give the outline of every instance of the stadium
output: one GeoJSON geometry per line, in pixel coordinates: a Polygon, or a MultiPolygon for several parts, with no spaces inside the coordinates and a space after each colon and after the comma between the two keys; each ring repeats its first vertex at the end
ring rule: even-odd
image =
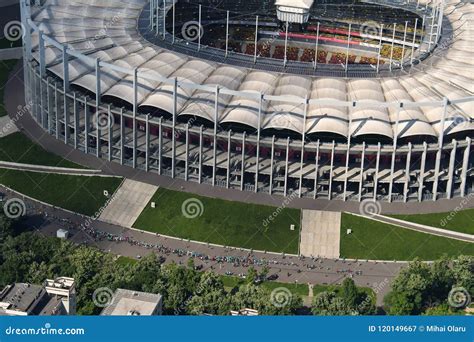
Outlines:
{"type": "Polygon", "coordinates": [[[271,0],[250,1],[238,0],[57,0],[37,1],[21,0],[24,49],[26,103],[31,104],[33,117],[45,131],[86,154],[157,174],[220,187],[287,196],[343,200],[422,201],[465,196],[472,192],[473,170],[472,136],[474,131],[473,35],[474,5],[466,0],[415,1],[271,0]]]}

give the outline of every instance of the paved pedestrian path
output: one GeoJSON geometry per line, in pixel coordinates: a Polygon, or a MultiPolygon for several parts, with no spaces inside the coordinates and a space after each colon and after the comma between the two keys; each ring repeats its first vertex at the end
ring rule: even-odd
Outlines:
{"type": "Polygon", "coordinates": [[[145,183],[126,179],[115,193],[113,198],[109,202],[106,208],[102,212],[99,219],[108,223],[119,225],[130,229],[159,187],[145,183]]]}
{"type": "Polygon", "coordinates": [[[302,215],[302,227],[300,243],[300,254],[304,256],[316,256],[326,258],[339,258],[340,252],[340,236],[341,214],[342,213],[336,212],[309,210],[303,210],[302,215]]]}

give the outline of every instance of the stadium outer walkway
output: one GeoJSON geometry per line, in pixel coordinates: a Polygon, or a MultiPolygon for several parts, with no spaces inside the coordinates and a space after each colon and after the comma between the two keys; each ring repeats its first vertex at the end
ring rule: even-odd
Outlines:
{"type": "MultiPolygon", "coordinates": [[[[24,104],[24,90],[22,62],[14,68],[5,87],[5,108],[22,133],[26,134],[31,140],[37,143],[47,150],[71,161],[93,169],[101,170],[106,174],[124,177],[130,179],[169,189],[193,193],[204,196],[242,202],[269,205],[279,207],[284,205],[284,198],[280,196],[270,195],[266,193],[256,193],[210,186],[162,176],[104,160],[91,155],[87,155],[57,140],[44,131],[29,114],[18,115],[18,106],[24,104]]],[[[460,208],[474,208],[474,202],[461,198],[449,200],[445,199],[434,201],[402,203],[398,202],[391,203],[381,202],[382,214],[412,214],[442,212],[447,212],[460,208]]],[[[303,198],[295,198],[287,206],[292,208],[311,209],[315,210],[359,213],[360,203],[351,201],[331,200],[303,198]]]]}

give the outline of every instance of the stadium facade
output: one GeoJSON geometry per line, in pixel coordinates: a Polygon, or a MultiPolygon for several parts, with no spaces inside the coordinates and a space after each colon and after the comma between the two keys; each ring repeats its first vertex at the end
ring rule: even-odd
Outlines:
{"type": "MultiPolygon", "coordinates": [[[[288,61],[288,24],[284,33],[284,63],[275,59],[229,52],[229,40],[218,52],[200,42],[206,19],[229,29],[229,14],[222,22],[202,11],[203,1],[194,3],[199,4],[197,41],[184,39],[186,23],[177,15],[178,5],[191,6],[192,1],[162,1],[71,0],[21,1],[21,5],[24,36],[25,90],[26,103],[31,104],[33,117],[46,132],[85,153],[157,174],[222,187],[287,196],[295,193],[301,197],[360,201],[369,198],[387,201],[421,201],[465,196],[472,191],[473,159],[472,142],[474,107],[473,39],[474,5],[466,1],[446,1],[378,2],[377,7],[402,8],[416,17],[413,41],[407,37],[407,23],[399,43],[402,54],[398,63],[393,60],[395,29],[379,35],[368,32],[368,40],[374,42],[378,56],[371,65],[349,65],[349,50],[353,42],[349,25],[346,63],[338,66],[317,65],[317,58],[308,63],[288,61]],[[383,65],[380,60],[382,38],[392,44],[391,56],[383,65]]],[[[257,51],[259,32],[255,37],[257,51]]]]}

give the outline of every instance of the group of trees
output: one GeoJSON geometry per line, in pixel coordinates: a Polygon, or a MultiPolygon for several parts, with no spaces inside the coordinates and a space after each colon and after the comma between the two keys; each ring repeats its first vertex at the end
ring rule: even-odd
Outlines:
{"type": "Polygon", "coordinates": [[[98,314],[102,308],[96,306],[93,301],[93,294],[96,289],[106,287],[114,291],[119,288],[163,294],[165,314],[173,315],[200,314],[228,315],[230,311],[245,308],[253,308],[266,315],[293,314],[302,306],[302,299],[295,294],[284,308],[272,305],[269,290],[251,281],[231,289],[225,287],[221,277],[212,272],[197,272],[191,261],[187,267],[174,264],[163,265],[160,259],[153,252],[136,262],[119,262],[116,257],[91,247],[75,245],[68,241],[47,237],[43,237],[31,232],[13,233],[11,222],[0,217],[0,288],[14,282],[27,282],[40,284],[47,278],[53,278],[60,275],[74,277],[77,284],[77,294],[78,314],[89,315],[98,314]]]}
{"type": "Polygon", "coordinates": [[[312,313],[316,315],[332,316],[339,315],[372,315],[376,313],[375,298],[368,293],[361,290],[356,287],[354,281],[350,278],[346,278],[343,282],[338,294],[336,291],[324,291],[315,296],[312,306],[312,313]]]}
{"type": "MultiPolygon", "coordinates": [[[[459,314],[463,307],[449,303],[450,293],[454,288],[462,289],[464,295],[468,297],[474,293],[474,256],[460,256],[451,260],[446,257],[429,264],[416,260],[410,263],[406,268],[402,269],[398,277],[394,280],[391,290],[385,298],[385,305],[388,314],[397,315],[440,315],[459,314]]],[[[450,300],[455,301],[455,297],[450,300]]]]}
{"type": "MultiPolygon", "coordinates": [[[[77,283],[78,299],[78,313],[88,315],[98,314],[102,309],[93,303],[93,294],[96,289],[106,287],[113,291],[119,288],[163,294],[165,314],[176,315],[226,315],[232,310],[247,308],[257,309],[263,315],[289,315],[305,312],[301,296],[293,294],[283,306],[273,304],[271,297],[271,291],[260,283],[268,276],[268,268],[263,268],[260,273],[250,267],[245,281],[239,286],[225,287],[222,278],[213,272],[197,272],[191,259],[186,266],[171,264],[163,265],[160,259],[153,253],[136,262],[120,262],[112,255],[91,247],[75,245],[67,241],[12,229],[12,222],[0,214],[0,288],[14,282],[42,283],[45,279],[60,276],[74,277],[77,283]]],[[[421,314],[448,314],[456,312],[447,305],[448,292],[454,287],[463,287],[472,293],[474,289],[474,257],[465,255],[454,260],[444,259],[429,264],[418,261],[413,262],[403,269],[392,285],[392,290],[385,298],[387,313],[392,314],[416,315],[421,314]]],[[[367,315],[376,313],[375,300],[373,294],[356,287],[352,279],[346,278],[341,287],[315,295],[310,309],[314,315],[367,315]]]]}

